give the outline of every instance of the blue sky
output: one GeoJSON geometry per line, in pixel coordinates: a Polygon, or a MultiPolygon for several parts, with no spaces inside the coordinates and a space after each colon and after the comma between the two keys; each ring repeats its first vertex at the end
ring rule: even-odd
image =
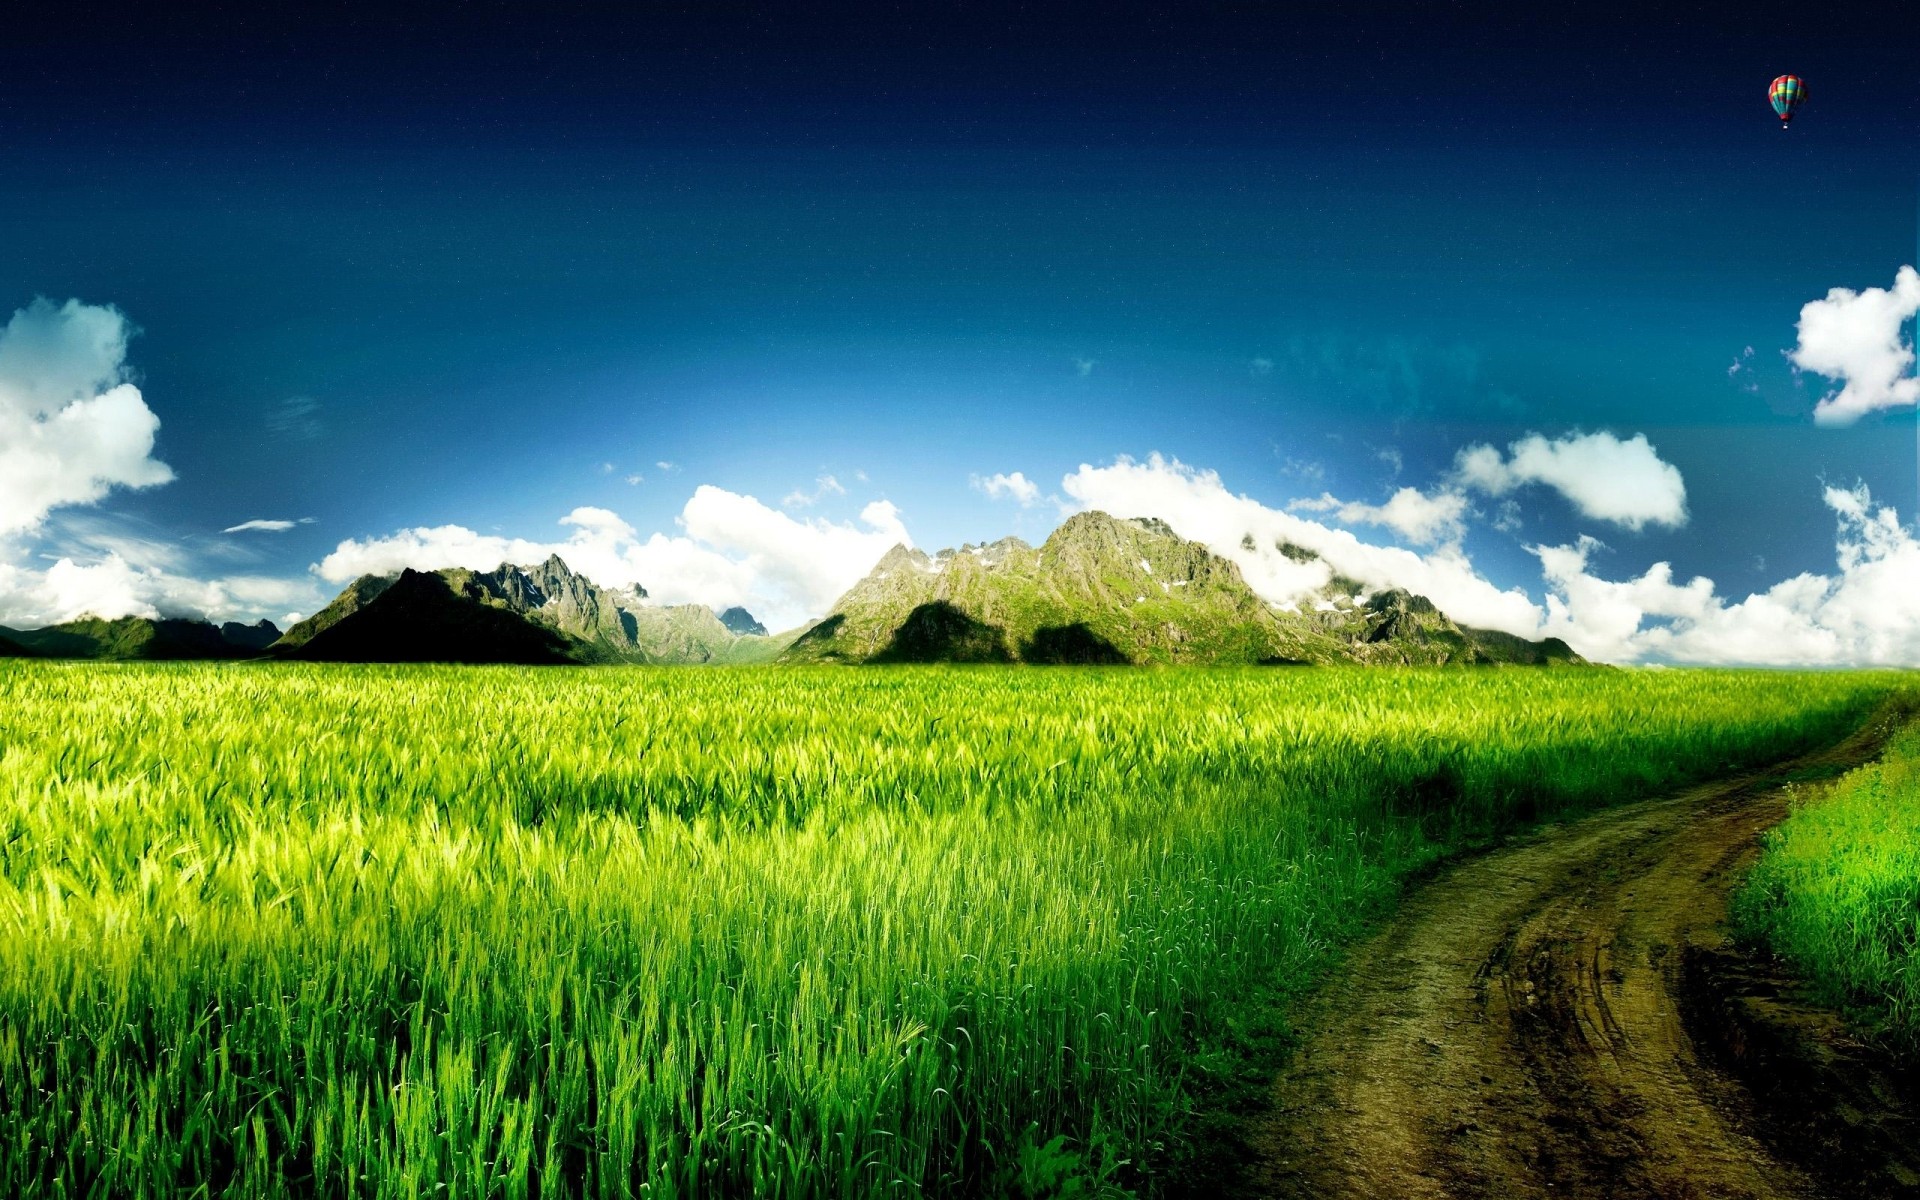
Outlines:
{"type": "MultiPolygon", "coordinates": [[[[1457,548],[1495,590],[1524,589],[1544,614],[1552,587],[1538,548],[1604,541],[1585,558],[1595,580],[1707,576],[1728,605],[1808,571],[1840,581],[1832,489],[1866,489],[1910,524],[1916,490],[1913,409],[1899,404],[1840,428],[1815,425],[1814,405],[1845,380],[1790,365],[1803,306],[1835,288],[1888,288],[1915,253],[1917,93],[1891,28],[1833,13],[1740,4],[1679,19],[1579,4],[1524,18],[1379,3],[1316,16],[1062,5],[986,21],[934,4],[905,19],[852,8],[490,9],[430,19],[208,9],[82,29],[32,23],[0,53],[0,314],[46,299],[113,307],[133,330],[122,368],[159,422],[151,453],[174,478],[26,513],[0,544],[0,623],[59,616],[41,572],[119,560],[134,575],[255,581],[220,592],[156,583],[84,595],[248,617],[310,610],[338,585],[319,566],[344,543],[387,548],[341,559],[389,565],[400,530],[452,527],[532,546],[564,541],[578,508],[615,513],[634,534],[701,543],[635,560],[685,577],[638,579],[663,599],[753,600],[781,620],[807,616],[885,533],[932,548],[1016,532],[1036,541],[1075,503],[1065,477],[1158,453],[1276,511],[1322,496],[1377,506],[1402,487],[1468,496],[1457,548]],[[1538,481],[1497,495],[1460,484],[1462,449],[1603,432],[1645,442],[1685,480],[1684,520],[1622,525],[1538,481]],[[688,514],[702,486],[784,513],[825,540],[790,537],[765,514],[688,514]],[[1810,102],[1785,134],[1766,106],[1767,81],[1789,69],[1809,79],[1810,102]],[[1039,489],[1032,505],[972,482],[1014,471],[1039,489]],[[835,563],[820,579],[779,557],[783,539],[835,563]],[[293,526],[222,533],[256,518],[293,526]]],[[[1293,510],[1382,546],[1437,547],[1323,510],[1293,510]]],[[[1856,658],[1908,652],[1897,628],[1840,636],[1856,658]]],[[[1686,656],[1680,647],[1590,634],[1620,657],[1686,656]]],[[[1720,619],[1650,605],[1639,630],[1720,619]]]]}

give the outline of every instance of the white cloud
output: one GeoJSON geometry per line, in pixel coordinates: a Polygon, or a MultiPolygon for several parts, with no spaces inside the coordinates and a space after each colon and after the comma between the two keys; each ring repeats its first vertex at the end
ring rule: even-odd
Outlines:
{"type": "Polygon", "coordinates": [[[1610,582],[1590,574],[1589,563],[1601,544],[1587,538],[1572,546],[1536,547],[1549,588],[1547,632],[1567,639],[1586,655],[1613,661],[1643,660],[1746,665],[1915,665],[1920,656],[1920,545],[1890,507],[1875,507],[1864,487],[1852,490],[1827,488],[1823,497],[1838,519],[1835,575],[1801,574],[1733,603],[1720,596],[1713,581],[1700,577],[1677,583],[1669,564],[1660,562],[1636,578],[1610,582]]]}
{"type": "Polygon", "coordinates": [[[783,507],[808,507],[831,495],[846,495],[846,490],[832,474],[818,476],[815,481],[815,488],[811,493],[797,489],[787,495],[781,502],[783,507]]]}
{"type": "Polygon", "coordinates": [[[1262,356],[1251,359],[1249,363],[1249,373],[1256,377],[1263,377],[1271,374],[1275,365],[1274,361],[1270,358],[1262,356]]]}
{"type": "Polygon", "coordinates": [[[1910,373],[1916,359],[1913,348],[1903,335],[1903,324],[1920,312],[1920,274],[1912,267],[1900,268],[1893,289],[1869,288],[1856,292],[1846,288],[1832,288],[1824,299],[1809,302],[1802,308],[1797,327],[1798,343],[1787,357],[1796,367],[1839,381],[1843,386],[1822,398],[1815,410],[1815,421],[1824,424],[1848,425],[1870,411],[1914,405],[1920,398],[1920,381],[1910,373]]]}
{"type": "Polygon", "coordinates": [[[1638,530],[1650,523],[1677,528],[1687,521],[1685,485],[1679,469],[1661,459],[1643,433],[1624,441],[1607,432],[1588,434],[1576,432],[1551,441],[1536,432],[1513,443],[1505,457],[1495,446],[1475,445],[1461,450],[1456,459],[1454,478],[1460,485],[1500,497],[1528,483],[1542,483],[1560,492],[1583,515],[1638,530]]]}
{"type": "Polygon", "coordinates": [[[859,524],[793,518],[753,498],[702,484],[687,502],[678,520],[682,535],[652,534],[644,539],[618,515],[601,508],[579,507],[561,521],[574,531],[562,542],[539,542],[481,534],[457,525],[408,529],[384,538],[342,541],[313,571],[336,586],[362,574],[453,567],[488,570],[504,562],[530,563],[557,553],[574,568],[605,587],[641,585],[655,604],[704,603],[717,608],[743,604],[771,628],[785,628],[830,611],[831,603],[867,573],[894,543],[913,544],[894,505],[881,499],[863,507],[859,524]]]}
{"type": "Polygon", "coordinates": [[[251,531],[268,532],[284,532],[301,525],[314,523],[314,518],[303,518],[298,520],[274,519],[251,519],[223,529],[222,532],[228,534],[251,531]]]}
{"type": "Polygon", "coordinates": [[[991,476],[970,475],[969,481],[972,488],[993,499],[1011,498],[1025,508],[1039,502],[1041,494],[1037,484],[1025,477],[1023,473],[1017,471],[1010,473],[997,473],[991,476]]]}
{"type": "Polygon", "coordinates": [[[108,618],[181,616],[216,620],[251,619],[296,605],[310,610],[323,600],[313,581],[244,575],[200,581],[155,567],[138,567],[115,552],[87,564],[63,556],[42,572],[0,563],[0,624],[29,629],[90,615],[108,618]]]}
{"type": "Polygon", "coordinates": [[[1074,362],[1077,375],[1084,378],[1090,375],[1097,364],[1096,360],[1084,357],[1075,357],[1074,362]]]}
{"type": "Polygon", "coordinates": [[[1464,534],[1464,520],[1468,510],[1468,497],[1457,491],[1441,490],[1429,495],[1411,487],[1401,487],[1382,506],[1342,501],[1327,493],[1316,499],[1294,501],[1288,507],[1293,510],[1329,513],[1344,524],[1368,524],[1391,529],[1405,541],[1418,545],[1457,543],[1464,534]]]}
{"type": "Polygon", "coordinates": [[[125,356],[130,327],[118,310],[70,300],[61,306],[38,298],[0,329],[0,535],[35,529],[54,508],[96,503],[115,487],[144,488],[172,480],[172,469],[151,457],[159,421],[128,377],[125,356]]]}
{"type": "Polygon", "coordinates": [[[1545,614],[1521,589],[1500,589],[1477,574],[1458,546],[1447,546],[1423,555],[1406,549],[1369,545],[1349,532],[1268,507],[1248,497],[1229,492],[1217,474],[1155,455],[1143,463],[1124,457],[1107,467],[1082,466],[1061,483],[1077,508],[1103,510],[1121,517],[1160,517],[1184,537],[1199,541],[1239,565],[1251,588],[1271,602],[1288,605],[1329,582],[1334,572],[1353,579],[1372,591],[1398,586],[1426,596],[1461,623],[1534,636],[1545,614]],[[1318,559],[1303,562],[1281,550],[1283,544],[1314,552],[1318,559]]]}

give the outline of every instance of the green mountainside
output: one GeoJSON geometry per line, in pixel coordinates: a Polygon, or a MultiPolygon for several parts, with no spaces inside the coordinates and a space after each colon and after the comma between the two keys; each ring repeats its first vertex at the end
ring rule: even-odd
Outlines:
{"type": "Polygon", "coordinates": [[[1013,538],[934,555],[898,546],[836,604],[834,613],[799,636],[781,657],[788,662],[969,662],[1213,664],[1242,663],[1576,663],[1582,661],[1561,641],[1540,642],[1458,626],[1424,598],[1394,589],[1359,601],[1359,585],[1337,579],[1316,602],[1297,611],[1280,609],[1256,596],[1234,564],[1156,520],[1123,520],[1093,511],[1069,518],[1039,549],[1013,538]]]}
{"type": "MultiPolygon", "coordinates": [[[[270,621],[251,626],[230,622],[222,628],[205,621],[173,618],[157,619],[128,617],[110,620],[94,617],[83,618],[30,631],[0,629],[0,640],[16,645],[21,653],[40,657],[124,660],[160,660],[251,657],[258,654],[280,634],[270,621]]],[[[10,653],[0,645],[0,656],[10,653]]]]}
{"type": "MultiPolygon", "coordinates": [[[[380,661],[643,663],[679,664],[766,661],[779,652],[785,641],[735,631],[704,605],[649,606],[644,588],[604,589],[573,571],[555,555],[537,566],[503,565],[489,573],[454,569],[357,578],[323,610],[292,628],[273,648],[276,653],[303,658],[380,661]]],[[[760,627],[745,610],[737,610],[749,626],[760,627]]]]}

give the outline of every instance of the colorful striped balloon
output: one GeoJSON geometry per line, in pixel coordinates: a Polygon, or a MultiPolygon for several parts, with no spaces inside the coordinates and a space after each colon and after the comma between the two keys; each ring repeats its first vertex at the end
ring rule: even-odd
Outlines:
{"type": "Polygon", "coordinates": [[[1770,100],[1784,127],[1791,121],[1794,111],[1806,99],[1806,87],[1804,81],[1796,75],[1782,75],[1774,80],[1770,88],[1770,100]]]}

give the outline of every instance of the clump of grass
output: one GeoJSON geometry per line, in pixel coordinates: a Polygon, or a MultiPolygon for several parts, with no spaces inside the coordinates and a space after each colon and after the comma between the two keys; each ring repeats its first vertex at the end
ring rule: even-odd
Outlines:
{"type": "Polygon", "coordinates": [[[1830,1002],[1847,1008],[1909,1055],[1920,1051],[1920,722],[1894,736],[1881,760],[1853,771],[1803,805],[1768,836],[1764,853],[1734,904],[1737,929],[1793,964],[1830,1002]]]}
{"type": "Polygon", "coordinates": [[[1250,991],[1305,978],[1435,857],[1510,827],[1834,740],[1894,686],[1887,676],[1624,672],[807,670],[593,670],[0,663],[0,1195],[605,1197],[1088,1194],[1146,1185],[1183,1135],[1197,1071],[1250,991]]]}

